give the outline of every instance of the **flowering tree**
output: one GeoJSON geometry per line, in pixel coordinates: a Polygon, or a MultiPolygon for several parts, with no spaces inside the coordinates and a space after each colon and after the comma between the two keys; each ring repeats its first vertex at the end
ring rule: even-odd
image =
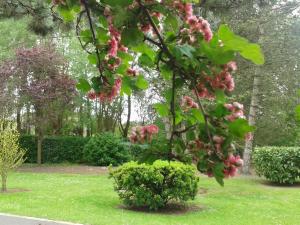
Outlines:
{"type": "MultiPolygon", "coordinates": [[[[242,105],[227,98],[234,89],[234,82],[232,74],[237,68],[236,63],[233,61],[237,54],[257,64],[263,64],[264,58],[258,45],[249,42],[245,39],[234,34],[227,25],[221,25],[217,32],[213,34],[209,22],[193,13],[193,4],[197,0],[105,0],[101,1],[91,0],[54,0],[53,4],[61,16],[67,21],[72,21],[77,16],[76,30],[79,40],[84,50],[89,54],[88,60],[99,69],[99,76],[95,77],[90,81],[80,79],[77,88],[88,93],[91,99],[98,98],[102,101],[111,102],[119,93],[130,95],[133,89],[146,89],[148,85],[141,72],[133,69],[132,64],[134,58],[138,58],[139,67],[158,71],[162,77],[170,83],[171,88],[160,94],[166,99],[154,106],[160,116],[171,118],[171,128],[169,140],[169,159],[174,159],[179,152],[190,155],[200,171],[210,176],[214,176],[219,183],[223,185],[223,178],[234,175],[237,169],[243,163],[240,158],[233,155],[234,148],[233,144],[236,139],[245,138],[253,129],[244,118],[242,105]],[[184,88],[190,90],[190,95],[182,98],[178,95],[178,90],[184,88]],[[181,137],[184,132],[187,139],[185,143],[181,137]]],[[[151,141],[153,134],[157,133],[157,127],[151,125],[143,127],[134,128],[130,136],[131,140],[136,143],[151,141]]]]}

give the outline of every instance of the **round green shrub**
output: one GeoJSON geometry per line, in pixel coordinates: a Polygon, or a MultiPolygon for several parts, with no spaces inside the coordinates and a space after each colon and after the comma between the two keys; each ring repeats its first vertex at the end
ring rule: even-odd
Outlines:
{"type": "Polygon", "coordinates": [[[296,182],[300,177],[300,147],[261,147],[255,149],[253,156],[253,161],[255,168],[256,173],[260,176],[264,176],[267,179],[273,182],[284,184],[292,184],[296,182]]]}
{"type": "Polygon", "coordinates": [[[110,171],[110,176],[114,178],[115,184],[115,190],[118,192],[119,196],[123,201],[125,205],[133,207],[148,207],[149,209],[156,210],[165,206],[166,206],[169,201],[186,201],[190,199],[194,199],[197,193],[199,179],[196,175],[196,170],[194,166],[184,164],[180,162],[172,162],[157,160],[152,165],[148,164],[139,164],[136,162],[129,162],[118,168],[110,171]]]}
{"type": "Polygon", "coordinates": [[[123,144],[122,139],[118,137],[111,133],[102,133],[91,138],[87,144],[84,147],[83,156],[84,154],[84,161],[89,164],[99,166],[107,166],[111,165],[116,166],[129,161],[131,158],[128,148],[123,144]]]}

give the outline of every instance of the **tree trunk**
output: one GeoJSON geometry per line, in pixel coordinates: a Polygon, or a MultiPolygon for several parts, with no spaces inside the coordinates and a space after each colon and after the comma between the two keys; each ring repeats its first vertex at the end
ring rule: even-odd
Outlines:
{"type": "Polygon", "coordinates": [[[26,132],[27,134],[31,134],[30,125],[30,107],[28,103],[26,106],[26,132]]]}
{"type": "Polygon", "coordinates": [[[170,118],[166,117],[163,117],[162,119],[165,126],[166,138],[169,139],[171,138],[172,131],[171,129],[171,125],[170,118]]]}
{"type": "Polygon", "coordinates": [[[37,139],[37,164],[41,165],[42,163],[42,147],[43,135],[40,133],[39,132],[37,139]]]}
{"type": "MultiPolygon", "coordinates": [[[[256,110],[258,106],[258,102],[259,86],[259,78],[256,71],[253,82],[253,89],[251,98],[251,102],[250,106],[249,115],[248,119],[249,125],[253,126],[255,125],[256,117],[256,110]]],[[[244,164],[242,170],[243,174],[250,174],[251,159],[251,155],[253,147],[253,138],[246,140],[245,145],[243,156],[244,164]]],[[[253,137],[253,132],[252,135],[253,137]]]]}
{"type": "Polygon", "coordinates": [[[1,191],[4,192],[8,191],[7,190],[7,174],[5,173],[1,173],[2,185],[1,191]]]}
{"type": "Polygon", "coordinates": [[[19,107],[17,107],[17,130],[20,134],[21,132],[21,108],[19,107]]]}
{"type": "Polygon", "coordinates": [[[128,106],[127,119],[125,127],[123,132],[123,136],[125,139],[128,135],[129,127],[130,127],[131,111],[131,97],[132,96],[128,95],[128,106]]]}

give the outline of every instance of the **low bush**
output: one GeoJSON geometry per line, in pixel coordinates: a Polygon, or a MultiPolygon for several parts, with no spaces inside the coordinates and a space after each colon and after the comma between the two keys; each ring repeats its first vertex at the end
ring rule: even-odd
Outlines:
{"type": "Polygon", "coordinates": [[[284,184],[292,184],[296,182],[300,177],[300,147],[261,147],[255,149],[253,156],[253,161],[255,168],[256,173],[260,176],[264,176],[267,179],[273,182],[284,184]]]}
{"type": "Polygon", "coordinates": [[[131,157],[130,152],[127,145],[125,145],[120,137],[118,137],[111,133],[103,133],[103,134],[92,137],[89,141],[84,148],[84,161],[89,164],[99,166],[106,166],[111,165],[116,166],[126,162],[130,161],[131,157]]]}
{"type": "MultiPolygon", "coordinates": [[[[67,136],[63,137],[45,137],[42,143],[42,159],[43,163],[57,163],[66,162],[75,163],[79,163],[83,161],[83,152],[84,146],[89,142],[89,138],[80,137],[76,136],[67,136]]],[[[22,148],[27,150],[25,157],[26,157],[26,162],[32,163],[36,163],[37,151],[37,138],[34,136],[26,135],[20,137],[19,143],[22,148]]]]}
{"type": "Polygon", "coordinates": [[[110,171],[110,176],[115,180],[115,190],[118,192],[119,196],[127,206],[140,207],[148,207],[149,209],[156,210],[165,206],[166,206],[169,201],[186,201],[190,199],[194,199],[197,193],[198,187],[198,181],[199,179],[196,175],[196,169],[191,165],[187,165],[180,162],[172,162],[157,160],[152,165],[148,164],[139,164],[136,162],[129,162],[118,168],[110,171]]]}

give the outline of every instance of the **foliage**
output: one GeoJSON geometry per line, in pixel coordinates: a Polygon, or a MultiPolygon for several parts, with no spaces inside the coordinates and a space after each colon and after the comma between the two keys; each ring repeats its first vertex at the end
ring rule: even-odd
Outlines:
{"type": "MultiPolygon", "coordinates": [[[[13,87],[13,92],[16,98],[19,109],[26,105],[32,105],[35,112],[35,119],[34,123],[39,140],[39,144],[41,142],[50,119],[55,127],[58,124],[66,107],[71,105],[70,103],[76,94],[75,83],[67,74],[66,64],[63,57],[58,53],[53,45],[49,44],[41,44],[31,48],[21,48],[16,50],[16,57],[9,62],[10,67],[8,69],[4,67],[0,67],[0,73],[14,80],[13,87]]],[[[37,160],[40,164],[42,159],[40,145],[38,145],[37,153],[38,155],[37,160]]]]}
{"type": "Polygon", "coordinates": [[[15,125],[10,122],[6,122],[1,120],[0,123],[0,173],[2,180],[2,190],[3,192],[7,191],[7,187],[6,184],[8,173],[9,171],[18,167],[24,162],[24,158],[25,152],[22,148],[19,147],[18,138],[19,140],[19,135],[16,129],[15,125]]]}
{"type": "Polygon", "coordinates": [[[169,201],[186,201],[190,199],[194,199],[198,190],[198,181],[199,179],[196,175],[196,170],[193,166],[184,164],[179,162],[172,162],[157,160],[152,165],[144,164],[139,164],[136,162],[129,162],[110,172],[110,176],[114,178],[115,184],[115,189],[124,203],[129,206],[140,207],[148,207],[153,210],[156,210],[166,206],[169,201]]]}
{"type": "Polygon", "coordinates": [[[263,176],[267,179],[273,182],[287,184],[292,184],[296,182],[296,181],[300,179],[300,147],[259,147],[261,148],[256,148],[253,156],[253,160],[255,167],[256,172],[259,176],[263,176]]]}
{"type": "Polygon", "coordinates": [[[128,149],[122,141],[121,137],[118,137],[111,133],[103,133],[93,136],[89,141],[84,147],[84,151],[83,154],[85,162],[92,165],[103,166],[107,166],[111,165],[116,166],[121,164],[130,160],[131,157],[128,149]]]}
{"type": "MultiPolygon", "coordinates": [[[[159,95],[165,99],[160,104],[156,104],[156,108],[162,117],[169,117],[171,121],[171,133],[168,146],[170,161],[180,150],[182,155],[186,152],[192,155],[202,172],[215,176],[217,181],[222,184],[228,168],[226,163],[232,156],[233,150],[230,145],[236,140],[244,138],[247,133],[253,131],[244,118],[242,107],[235,103],[226,108],[224,104],[232,102],[226,97],[234,90],[234,83],[231,73],[236,70],[236,64],[232,62],[237,54],[257,64],[264,64],[264,59],[260,47],[233,33],[228,26],[222,25],[217,32],[213,33],[208,22],[193,13],[192,1],[152,1],[132,0],[120,1],[116,0],[92,1],[81,0],[83,1],[53,1],[58,13],[67,22],[74,21],[77,16],[77,33],[84,49],[89,53],[89,62],[99,70],[99,75],[89,80],[80,80],[77,88],[82,91],[89,91],[88,95],[90,99],[99,99],[104,102],[111,102],[119,93],[130,95],[133,91],[146,89],[149,85],[141,72],[148,70],[159,72],[171,88],[159,95]],[[178,89],[188,88],[191,94],[195,95],[196,102],[183,108],[179,107],[178,89]],[[132,68],[136,56],[140,70],[138,71],[132,68]],[[181,141],[180,134],[188,132],[187,141],[181,141]],[[186,126],[185,130],[178,130],[182,126],[186,126]]],[[[143,132],[139,135],[144,136],[143,132]]]]}
{"type": "MultiPolygon", "coordinates": [[[[85,144],[88,144],[89,138],[70,136],[53,137],[49,136],[44,138],[42,144],[43,163],[59,163],[64,162],[75,163],[79,163],[83,162],[83,152],[85,144]]],[[[35,136],[27,135],[21,135],[20,138],[20,146],[25,149],[27,149],[26,156],[26,162],[35,163],[36,161],[37,138],[35,136]]]]}

